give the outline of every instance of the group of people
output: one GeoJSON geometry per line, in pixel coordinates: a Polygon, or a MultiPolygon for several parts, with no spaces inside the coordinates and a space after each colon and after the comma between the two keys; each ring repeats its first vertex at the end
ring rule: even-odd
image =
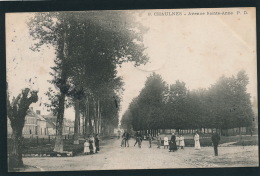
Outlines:
{"type": "MultiPolygon", "coordinates": [[[[157,142],[157,148],[161,148],[161,142],[163,139],[163,145],[165,150],[165,148],[169,149],[169,152],[174,152],[178,150],[178,148],[184,149],[185,145],[184,137],[185,136],[181,135],[176,136],[173,132],[170,139],[170,141],[167,136],[161,137],[160,133],[159,132],[156,138],[157,142]]],[[[100,150],[99,143],[99,138],[98,134],[94,135],[89,135],[87,139],[85,140],[84,145],[84,154],[87,155],[96,153],[100,150]]],[[[219,137],[218,133],[214,132],[211,138],[213,143],[215,156],[218,156],[218,146],[220,139],[220,135],[219,137]]],[[[131,135],[126,131],[125,131],[122,136],[121,147],[129,147],[129,140],[131,135]]],[[[194,147],[197,151],[201,149],[200,144],[200,138],[198,133],[196,132],[194,136],[194,147]]],[[[143,140],[143,137],[141,133],[136,131],[135,136],[136,140],[134,145],[134,147],[137,143],[140,149],[143,140]]],[[[152,146],[152,140],[154,139],[150,133],[147,137],[148,139],[150,149],[152,146]]],[[[120,138],[120,137],[121,136],[117,137],[120,138]]]]}
{"type": "MultiPolygon", "coordinates": [[[[166,135],[163,139],[164,150],[166,148],[168,149],[169,147],[169,152],[172,152],[177,151],[178,148],[184,149],[185,145],[184,138],[185,137],[181,135],[177,136],[173,133],[172,134],[170,141],[166,135]]],[[[157,138],[157,148],[160,148],[161,144],[162,138],[160,135],[160,133],[158,133],[157,138]]]]}
{"type": "Polygon", "coordinates": [[[99,149],[100,151],[99,144],[99,138],[97,133],[94,137],[94,135],[89,135],[89,137],[85,140],[84,145],[84,154],[87,155],[91,154],[98,153],[99,149]]]}
{"type": "MultiPolygon", "coordinates": [[[[160,148],[161,146],[161,142],[163,139],[163,145],[165,150],[165,148],[169,149],[169,152],[173,152],[178,150],[178,148],[184,149],[185,145],[184,136],[182,135],[178,135],[176,136],[173,132],[170,139],[166,136],[162,138],[159,132],[156,138],[157,142],[157,148],[160,148]]],[[[218,156],[218,146],[220,139],[220,135],[219,137],[218,133],[214,132],[211,138],[213,143],[215,156],[218,156]]],[[[122,147],[129,147],[129,143],[128,141],[130,138],[130,134],[126,131],[125,131],[122,136],[121,148],[122,147]]],[[[200,142],[200,137],[197,131],[194,135],[193,140],[194,138],[194,146],[195,150],[199,150],[201,149],[200,142]]],[[[137,143],[140,149],[141,147],[143,137],[140,132],[136,132],[135,134],[135,138],[136,140],[134,145],[134,147],[137,143]]],[[[150,149],[152,146],[152,140],[154,139],[150,133],[147,137],[149,144],[150,149]]]]}

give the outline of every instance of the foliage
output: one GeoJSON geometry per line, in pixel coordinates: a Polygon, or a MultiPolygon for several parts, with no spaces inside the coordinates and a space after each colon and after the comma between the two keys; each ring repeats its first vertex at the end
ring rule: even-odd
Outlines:
{"type": "Polygon", "coordinates": [[[216,83],[207,89],[201,89],[190,91],[185,87],[185,83],[178,81],[174,84],[169,86],[169,89],[165,89],[165,84],[160,77],[161,81],[156,82],[160,76],[155,74],[151,75],[147,80],[145,87],[140,93],[139,96],[134,99],[125,113],[121,121],[123,127],[127,127],[131,124],[134,129],[139,130],[145,130],[153,128],[158,129],[193,129],[212,128],[225,129],[241,127],[250,127],[254,116],[250,99],[250,94],[246,92],[246,87],[248,83],[248,77],[243,69],[242,71],[238,72],[237,76],[227,77],[222,76],[216,83]],[[162,102],[162,97],[164,97],[162,102]]]}
{"type": "Polygon", "coordinates": [[[38,51],[42,45],[52,45],[56,51],[55,65],[52,69],[51,74],[53,78],[50,82],[56,87],[57,93],[53,95],[50,91],[46,93],[52,102],[47,106],[57,113],[57,125],[58,129],[57,148],[55,144],[55,150],[62,152],[62,127],[64,112],[65,99],[69,97],[70,103],[75,106],[75,132],[76,134],[79,120],[79,110],[85,117],[85,121],[89,121],[90,129],[92,125],[90,120],[94,119],[95,130],[101,124],[102,120],[106,123],[113,123],[112,127],[117,126],[120,97],[119,93],[122,89],[122,83],[121,78],[117,77],[117,73],[116,68],[125,62],[134,62],[135,65],[145,64],[148,60],[147,56],[143,54],[145,48],[142,42],[143,39],[142,34],[147,31],[140,23],[136,22],[131,12],[108,11],[103,11],[93,12],[59,12],[37,13],[29,20],[28,25],[30,29],[30,34],[36,42],[32,50],[38,51]],[[112,108],[111,97],[113,97],[112,101],[116,100],[117,108],[112,108]]]}

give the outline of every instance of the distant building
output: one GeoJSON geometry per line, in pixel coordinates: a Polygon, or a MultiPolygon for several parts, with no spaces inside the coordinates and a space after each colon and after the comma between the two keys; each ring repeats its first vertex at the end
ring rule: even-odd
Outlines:
{"type": "MultiPolygon", "coordinates": [[[[56,134],[56,126],[57,116],[56,116],[52,113],[51,113],[47,115],[43,115],[43,116],[48,123],[48,129],[49,133],[56,134]]],[[[73,134],[74,132],[74,122],[68,119],[64,118],[63,125],[63,134],[65,135],[69,134],[73,134]]]]}
{"type": "MultiPolygon", "coordinates": [[[[36,111],[38,112],[36,114],[33,110],[33,108],[30,108],[27,113],[27,114],[25,118],[25,122],[23,130],[23,135],[46,135],[46,120],[40,115],[40,111],[36,111]]],[[[8,135],[10,135],[12,134],[12,130],[9,118],[8,117],[7,124],[8,135]]]]}
{"type": "MultiPolygon", "coordinates": [[[[56,125],[57,117],[55,116],[51,113],[47,115],[41,115],[41,111],[37,110],[34,113],[33,108],[30,108],[27,113],[26,117],[25,118],[25,122],[24,127],[22,133],[25,136],[36,135],[40,136],[43,135],[55,135],[56,133],[56,125]]],[[[63,134],[65,135],[74,133],[74,122],[64,118],[63,129],[63,134]]],[[[8,136],[10,137],[12,133],[12,130],[9,118],[7,116],[7,128],[8,136]]]]}

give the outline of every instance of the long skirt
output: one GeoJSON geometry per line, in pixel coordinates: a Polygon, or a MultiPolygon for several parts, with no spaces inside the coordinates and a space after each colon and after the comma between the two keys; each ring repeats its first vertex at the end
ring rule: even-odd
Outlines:
{"type": "Polygon", "coordinates": [[[184,140],[180,140],[180,146],[183,147],[185,146],[184,140]]]}
{"type": "Polygon", "coordinates": [[[89,153],[90,151],[89,146],[84,146],[84,153],[89,153]]]}
{"type": "Polygon", "coordinates": [[[170,141],[170,146],[169,150],[177,151],[175,150],[177,150],[177,146],[175,141],[170,141]]]}
{"type": "Polygon", "coordinates": [[[195,148],[196,150],[200,150],[201,149],[200,145],[200,141],[199,140],[195,140],[195,148]]]}

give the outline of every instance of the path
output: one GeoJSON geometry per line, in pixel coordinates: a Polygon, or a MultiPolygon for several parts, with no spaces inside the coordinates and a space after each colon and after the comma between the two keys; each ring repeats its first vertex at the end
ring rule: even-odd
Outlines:
{"type": "MultiPolygon", "coordinates": [[[[31,166],[36,167],[42,171],[89,170],[133,169],[150,169],[173,168],[189,168],[222,167],[240,167],[245,166],[249,167],[258,165],[258,146],[238,147],[219,147],[219,156],[215,157],[213,154],[213,147],[204,147],[200,150],[194,150],[194,148],[188,147],[184,149],[180,149],[176,152],[170,152],[166,149],[157,149],[155,145],[151,148],[148,147],[148,142],[143,140],[142,148],[134,147],[134,140],[129,141],[131,147],[121,148],[120,145],[121,140],[113,139],[106,141],[106,145],[101,147],[101,151],[97,154],[85,156],[67,157],[66,158],[60,157],[23,158],[24,164],[31,166]]],[[[33,172],[33,169],[28,170],[33,172]]]]}

